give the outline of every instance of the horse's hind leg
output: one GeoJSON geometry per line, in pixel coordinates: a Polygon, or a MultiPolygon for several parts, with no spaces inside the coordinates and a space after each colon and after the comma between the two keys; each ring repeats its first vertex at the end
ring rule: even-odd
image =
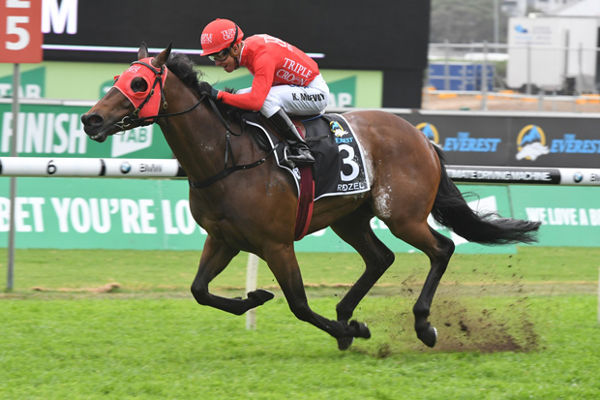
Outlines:
{"type": "MultiPolygon", "coordinates": [[[[338,304],[336,308],[338,321],[347,323],[352,316],[354,309],[393,262],[395,257],[393,252],[386,247],[375,235],[370,227],[371,211],[363,207],[357,211],[337,221],[331,227],[337,235],[354,248],[362,257],[365,263],[365,271],[338,304]]],[[[340,350],[345,350],[352,344],[352,338],[338,338],[338,346],[340,350]]]]}
{"type": "Polygon", "coordinates": [[[421,292],[413,308],[413,312],[415,317],[415,328],[417,336],[423,343],[430,347],[435,345],[437,338],[437,330],[429,323],[427,319],[430,313],[430,308],[439,283],[447,267],[450,258],[454,251],[454,243],[448,238],[435,231],[424,221],[419,223],[414,221],[402,224],[395,224],[390,221],[386,221],[393,234],[408,243],[424,252],[429,257],[431,266],[423,287],[421,292]]]}

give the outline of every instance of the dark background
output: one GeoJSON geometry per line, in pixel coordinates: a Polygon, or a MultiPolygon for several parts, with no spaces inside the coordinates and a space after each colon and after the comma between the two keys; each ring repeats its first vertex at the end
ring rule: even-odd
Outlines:
{"type": "Polygon", "coordinates": [[[397,113],[414,125],[426,122],[436,126],[439,136],[439,145],[443,147],[447,137],[457,137],[458,132],[470,132],[470,138],[501,138],[495,152],[459,151],[450,151],[444,148],[447,165],[494,166],[560,168],[590,168],[597,169],[600,164],[600,143],[597,132],[600,119],[596,117],[569,117],[563,118],[551,116],[538,116],[533,113],[527,116],[499,115],[483,115],[475,113],[461,115],[430,112],[397,113]],[[532,124],[541,128],[544,133],[546,145],[550,150],[549,154],[542,155],[534,160],[517,160],[518,146],[517,139],[520,131],[525,127],[532,124]],[[564,134],[574,134],[577,140],[588,140],[587,149],[592,150],[588,153],[583,152],[553,151],[553,140],[564,140],[564,134]]]}
{"type": "MultiPolygon", "coordinates": [[[[77,35],[44,34],[44,44],[91,45],[137,47],[143,40],[151,47],[166,47],[171,41],[175,48],[200,48],[199,37],[204,26],[217,17],[231,19],[238,23],[246,35],[267,33],[287,41],[308,53],[324,53],[326,57],[317,60],[321,69],[381,70],[384,74],[383,107],[421,107],[421,93],[427,58],[430,10],[430,0],[398,0],[393,2],[380,0],[349,0],[343,1],[317,0],[292,1],[252,0],[201,1],[191,0],[171,0],[167,2],[155,0],[137,1],[116,0],[88,1],[79,0],[77,35]]],[[[113,53],[44,51],[44,60],[100,62],[131,62],[132,53],[113,53]]],[[[210,65],[207,59],[197,56],[193,59],[200,64],[210,65]]]]}

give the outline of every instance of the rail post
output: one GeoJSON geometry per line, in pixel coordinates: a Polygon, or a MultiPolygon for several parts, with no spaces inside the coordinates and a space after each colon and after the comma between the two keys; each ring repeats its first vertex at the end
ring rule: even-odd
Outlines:
{"type": "MultiPolygon", "coordinates": [[[[257,283],[258,257],[251,253],[248,256],[247,266],[246,285],[246,293],[256,290],[257,283]]],[[[256,309],[249,309],[246,314],[246,329],[251,330],[256,329],[256,309]]]]}

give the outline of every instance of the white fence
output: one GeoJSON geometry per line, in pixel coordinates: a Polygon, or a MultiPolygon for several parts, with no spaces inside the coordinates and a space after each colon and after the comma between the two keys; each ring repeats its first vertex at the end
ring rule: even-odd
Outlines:
{"type": "MultiPolygon", "coordinates": [[[[125,159],[103,158],[58,158],[36,157],[0,157],[0,176],[15,177],[105,177],[134,178],[185,178],[185,174],[176,159],[125,159]]],[[[529,184],[567,185],[580,186],[600,186],[600,169],[581,168],[495,167],[448,165],[447,169],[449,177],[457,182],[468,183],[529,184]]]]}

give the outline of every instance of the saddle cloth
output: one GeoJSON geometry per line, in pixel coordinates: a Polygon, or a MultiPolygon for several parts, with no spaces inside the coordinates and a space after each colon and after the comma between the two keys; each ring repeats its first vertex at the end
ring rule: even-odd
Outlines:
{"type": "Polygon", "coordinates": [[[302,121],[293,121],[311,149],[315,159],[315,165],[292,169],[281,162],[284,158],[285,144],[279,138],[263,127],[260,117],[255,113],[251,116],[247,115],[243,118],[244,122],[257,128],[264,134],[263,138],[255,137],[259,143],[268,150],[272,149],[278,166],[290,172],[294,179],[298,197],[298,205],[295,228],[295,240],[299,240],[307,234],[311,221],[314,201],[325,196],[347,195],[359,193],[370,190],[370,184],[366,170],[362,147],[347,121],[340,114],[327,114],[302,121]]]}
{"type": "MultiPolygon", "coordinates": [[[[301,120],[305,133],[305,139],[316,161],[313,167],[315,183],[314,201],[323,197],[356,194],[370,190],[370,184],[366,170],[362,146],[345,118],[339,114],[325,114],[309,120],[301,120]]],[[[275,148],[274,154],[278,165],[292,174],[296,183],[297,193],[300,194],[300,172],[298,168],[291,169],[282,163],[284,146],[279,144],[281,140],[262,126],[259,122],[246,119],[245,122],[258,128],[263,132],[268,142],[269,149],[275,148]]]]}

